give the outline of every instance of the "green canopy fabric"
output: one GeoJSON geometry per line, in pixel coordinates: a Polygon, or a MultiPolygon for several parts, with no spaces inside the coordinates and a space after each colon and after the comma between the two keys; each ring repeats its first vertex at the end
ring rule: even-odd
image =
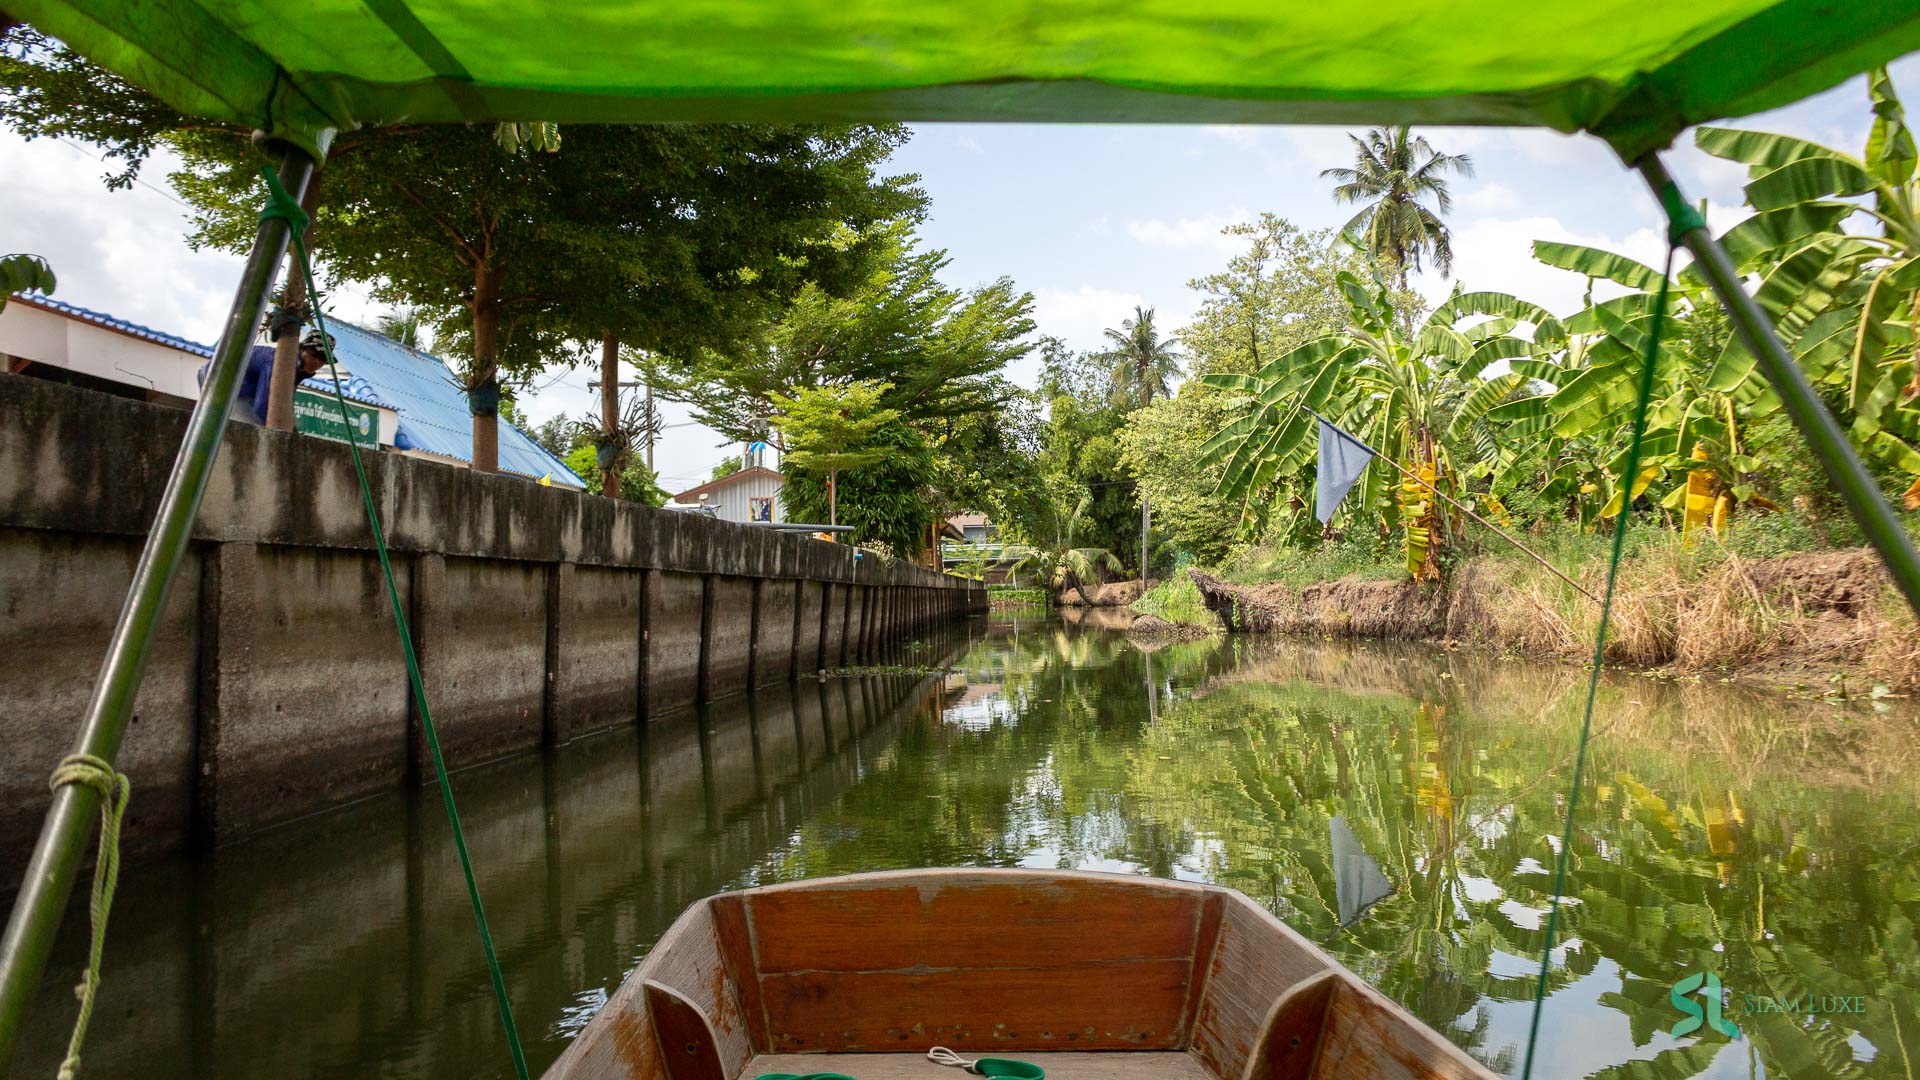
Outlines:
{"type": "Polygon", "coordinates": [[[1627,160],[1664,145],[1688,125],[1787,104],[1920,47],[1920,0],[1381,0],[1352,4],[1290,0],[564,0],[9,0],[10,11],[187,112],[255,127],[314,148],[329,130],[372,124],[462,121],[890,120],[1524,124],[1601,135],[1627,160]]]}

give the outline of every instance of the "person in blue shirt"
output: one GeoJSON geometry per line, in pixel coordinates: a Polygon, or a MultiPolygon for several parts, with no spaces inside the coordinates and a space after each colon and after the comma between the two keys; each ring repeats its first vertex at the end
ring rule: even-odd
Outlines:
{"type": "MultiPolygon", "coordinates": [[[[253,346],[241,380],[231,418],[264,427],[268,409],[275,347],[271,344],[253,346]]],[[[334,344],[331,339],[323,345],[319,331],[312,331],[301,341],[296,376],[296,384],[317,373],[325,364],[325,346],[334,344]]],[[[212,361],[199,368],[197,379],[200,386],[204,387],[212,361]]]]}

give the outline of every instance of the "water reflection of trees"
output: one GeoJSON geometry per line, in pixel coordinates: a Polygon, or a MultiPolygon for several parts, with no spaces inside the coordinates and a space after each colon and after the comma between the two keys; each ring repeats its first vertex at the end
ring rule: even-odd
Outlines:
{"type": "MultiPolygon", "coordinates": [[[[1496,1007],[1532,999],[1572,751],[1578,670],[1236,640],[1184,643],[1143,655],[1117,635],[1039,623],[1000,628],[957,662],[964,683],[995,688],[942,712],[931,704],[847,795],[774,856],[789,874],[944,864],[1089,866],[1213,880],[1245,891],[1493,1067],[1511,1071],[1524,1029],[1496,1007]],[[1329,838],[1337,816],[1386,875],[1393,892],[1342,929],[1329,838]]],[[[1861,755],[1908,752],[1904,737],[1872,732],[1812,735],[1793,705],[1721,691],[1628,681],[1608,684],[1603,735],[1592,747],[1550,991],[1549,1034],[1559,1009],[1618,1013],[1632,1039],[1602,1076],[1748,1075],[1748,1066],[1779,1076],[1906,1076],[1920,1049],[1920,961],[1912,921],[1920,899],[1910,786],[1845,784],[1861,755]],[[1676,1045],[1663,1033],[1679,1017],[1666,998],[1676,978],[1705,966],[1719,971],[1747,1045],[1729,1048],[1721,1036],[1676,1045]],[[1804,1019],[1742,1011],[1744,996],[1864,995],[1866,1013],[1804,1019]],[[1568,988],[1599,971],[1606,991],[1568,988]],[[1756,751],[1729,755],[1745,736],[1756,751]]]]}

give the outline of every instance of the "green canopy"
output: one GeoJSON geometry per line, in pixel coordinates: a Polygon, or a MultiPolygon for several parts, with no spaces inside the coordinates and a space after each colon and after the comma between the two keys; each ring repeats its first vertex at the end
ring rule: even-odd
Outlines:
{"type": "Polygon", "coordinates": [[[1664,145],[1688,125],[1783,105],[1920,47],[1920,0],[1378,0],[1356,4],[1285,0],[644,0],[10,0],[10,11],[189,113],[259,128],[313,149],[327,130],[396,122],[750,120],[1158,121],[1529,125],[1599,134],[1628,160],[1664,145]]]}

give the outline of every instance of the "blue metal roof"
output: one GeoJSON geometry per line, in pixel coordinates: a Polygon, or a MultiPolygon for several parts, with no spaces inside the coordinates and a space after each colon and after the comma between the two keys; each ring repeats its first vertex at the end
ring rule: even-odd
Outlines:
{"type": "Polygon", "coordinates": [[[15,293],[14,297],[79,320],[204,357],[212,357],[214,347],[169,334],[101,312],[76,306],[39,293],[15,293]]]}
{"type": "MultiPolygon", "coordinates": [[[[330,319],[326,325],[335,337],[335,352],[357,381],[362,379],[400,415],[395,448],[425,452],[471,463],[471,418],[465,395],[445,361],[350,323],[330,319]]],[[[504,419],[499,425],[498,453],[500,470],[536,480],[549,475],[556,481],[584,488],[586,483],[561,461],[504,419]]]]}
{"type": "MultiPolygon", "coordinates": [[[[382,397],[366,379],[350,371],[340,382],[341,394],[351,401],[389,409],[398,412],[398,408],[382,397]]],[[[332,369],[324,367],[298,384],[299,389],[310,391],[331,398],[334,388],[332,369]]]]}

